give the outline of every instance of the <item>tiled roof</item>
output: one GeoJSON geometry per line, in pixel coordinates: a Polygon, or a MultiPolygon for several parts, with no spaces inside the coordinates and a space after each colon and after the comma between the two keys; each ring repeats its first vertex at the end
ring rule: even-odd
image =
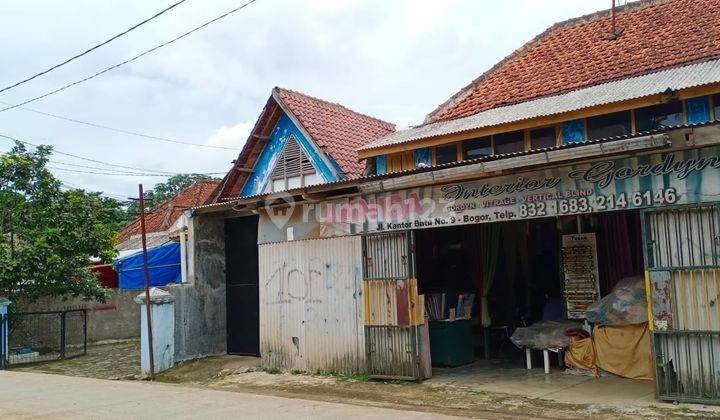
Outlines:
{"type": "Polygon", "coordinates": [[[372,141],[395,131],[393,124],[356,112],[336,103],[329,102],[287,89],[275,88],[279,98],[318,145],[325,150],[349,178],[356,178],[363,174],[364,164],[358,161],[357,149],[372,141]]]}
{"type": "Polygon", "coordinates": [[[716,0],[641,0],[616,9],[616,27],[620,33],[616,39],[607,38],[611,31],[611,13],[607,10],[556,24],[493,67],[428,115],[426,122],[459,118],[493,108],[641,74],[661,69],[720,57],[720,2],[716,0]]]}
{"type": "Polygon", "coordinates": [[[261,140],[271,135],[273,129],[284,109],[296,120],[318,146],[323,149],[340,167],[349,179],[360,177],[365,166],[358,161],[357,149],[366,144],[395,131],[394,125],[390,123],[352,111],[339,104],[329,102],[294,91],[276,87],[262,111],[248,139],[233,166],[223,180],[221,186],[208,202],[219,202],[226,199],[238,197],[251,169],[265,146],[265,142],[261,140]]]}
{"type": "Polygon", "coordinates": [[[494,108],[464,117],[431,123],[395,132],[374,141],[360,148],[361,151],[376,149],[379,154],[385,147],[424,139],[442,136],[546,116],[561,114],[582,109],[656,95],[661,95],[668,90],[677,91],[720,82],[720,60],[712,60],[663,70],[656,72],[600,84],[557,95],[543,97],[511,105],[494,108]]]}
{"type": "MultiPolygon", "coordinates": [[[[204,204],[210,195],[219,183],[218,181],[204,180],[195,183],[146,213],[145,222],[147,233],[158,232],[163,232],[169,229],[185,211],[197,206],[204,204]]],[[[138,218],[126,226],[119,234],[118,241],[121,244],[135,235],[140,235],[140,219],[138,218]]]]}

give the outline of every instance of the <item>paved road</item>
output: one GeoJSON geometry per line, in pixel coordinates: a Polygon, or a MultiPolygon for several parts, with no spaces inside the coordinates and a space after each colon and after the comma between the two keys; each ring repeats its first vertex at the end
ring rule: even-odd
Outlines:
{"type": "Polygon", "coordinates": [[[409,419],[451,419],[437,414],[368,407],[221,391],[200,389],[146,382],[116,381],[23,372],[0,371],[0,415],[4,418],[50,418],[54,419],[73,418],[153,418],[214,418],[301,419],[388,419],[398,420],[409,419]]]}

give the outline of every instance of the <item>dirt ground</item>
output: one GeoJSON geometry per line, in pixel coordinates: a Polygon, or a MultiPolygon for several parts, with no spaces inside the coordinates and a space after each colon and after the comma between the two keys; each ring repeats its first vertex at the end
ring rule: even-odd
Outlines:
{"type": "Polygon", "coordinates": [[[571,403],[535,396],[531,393],[523,392],[523,385],[518,381],[518,393],[489,391],[487,386],[475,385],[483,381],[457,380],[457,373],[450,375],[442,374],[432,380],[419,383],[400,381],[374,381],[362,376],[348,376],[331,373],[325,374],[308,374],[304,372],[282,373],[260,370],[258,359],[233,356],[217,356],[181,364],[159,376],[158,381],[184,384],[198,387],[335,402],[382,407],[402,408],[474,418],[486,418],[490,415],[496,418],[593,418],[598,419],[653,418],[720,418],[720,412],[717,408],[698,405],[675,405],[657,402],[645,404],[617,403],[571,403]]]}

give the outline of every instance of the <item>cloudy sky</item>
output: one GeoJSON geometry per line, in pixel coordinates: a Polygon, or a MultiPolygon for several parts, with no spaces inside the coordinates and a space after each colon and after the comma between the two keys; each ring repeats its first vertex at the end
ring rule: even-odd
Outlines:
{"type": "MultiPolygon", "coordinates": [[[[426,114],[488,68],[555,22],[607,8],[609,0],[258,0],[254,4],[178,42],[92,80],[31,104],[27,108],[135,132],[188,142],[240,149],[274,86],[285,87],[345,105],[349,108],[395,123],[400,129],[421,122],[426,114]]],[[[1,88],[38,72],[120,32],[168,6],[175,0],[75,0],[71,2],[47,0],[6,0],[0,3],[0,82],[1,88]]],[[[44,116],[22,108],[0,112],[0,134],[36,143],[52,144],[56,150],[110,163],[155,171],[180,172],[226,172],[238,151],[185,146],[117,133],[44,116]]],[[[47,75],[0,94],[1,102],[14,104],[42,94],[106,68],[168,40],[239,5],[246,0],[189,0],[139,29],[47,75]]],[[[108,171],[104,165],[58,155],[53,157],[53,172],[67,184],[118,196],[136,196],[139,181],[148,188],[164,178],[145,176],[111,176],[76,172],[108,171]]],[[[0,138],[0,153],[8,150],[11,142],[0,138]]]]}

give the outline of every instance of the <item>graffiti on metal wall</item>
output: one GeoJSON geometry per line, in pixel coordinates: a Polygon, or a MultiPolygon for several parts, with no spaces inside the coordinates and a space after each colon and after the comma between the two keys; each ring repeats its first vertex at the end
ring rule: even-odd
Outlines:
{"type": "Polygon", "coordinates": [[[295,302],[301,302],[309,304],[320,304],[325,299],[327,290],[340,285],[353,283],[347,281],[346,277],[359,276],[360,266],[350,266],[324,261],[316,257],[305,260],[298,258],[293,258],[282,261],[271,270],[262,283],[266,291],[265,304],[287,304],[295,302]]]}

